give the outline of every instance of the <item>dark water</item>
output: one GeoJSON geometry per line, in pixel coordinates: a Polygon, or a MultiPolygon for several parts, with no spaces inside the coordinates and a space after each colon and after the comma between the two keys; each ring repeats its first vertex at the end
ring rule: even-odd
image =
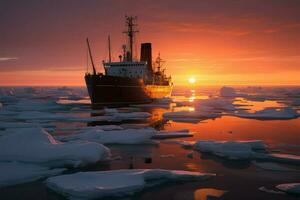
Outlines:
{"type": "MultiPolygon", "coordinates": [[[[263,186],[267,188],[276,190],[275,186],[279,184],[300,181],[300,166],[292,164],[282,164],[280,165],[299,170],[299,172],[288,172],[264,170],[257,167],[250,161],[233,161],[183,148],[169,140],[162,140],[159,145],[106,145],[111,149],[113,156],[118,156],[122,158],[110,162],[100,163],[83,168],[70,170],[66,172],[107,170],[120,169],[132,169],[155,168],[193,171],[218,174],[217,176],[207,181],[199,182],[182,182],[167,184],[146,189],[132,196],[122,198],[125,199],[172,199],[177,200],[193,199],[197,200],[214,199],[296,199],[300,197],[283,194],[274,194],[261,191],[258,189],[263,186]]],[[[300,118],[284,120],[262,120],[241,118],[226,114],[214,119],[203,119],[196,122],[177,122],[170,120],[165,120],[161,117],[164,112],[182,110],[194,110],[193,103],[198,99],[204,99],[218,94],[219,88],[209,87],[211,88],[175,88],[173,95],[173,101],[190,101],[189,106],[175,106],[169,105],[164,108],[152,108],[138,107],[143,111],[152,113],[152,118],[148,120],[127,121],[119,122],[114,124],[134,123],[147,124],[158,129],[170,130],[189,129],[195,133],[194,137],[177,139],[176,140],[194,141],[201,140],[263,140],[268,146],[268,151],[300,155],[300,118]]],[[[235,103],[241,103],[242,107],[251,111],[261,110],[267,107],[292,107],[299,110],[299,106],[291,106],[290,101],[299,98],[298,88],[287,88],[269,87],[262,90],[255,88],[236,88],[240,92],[255,95],[255,100],[249,98],[239,97],[235,99],[235,103]],[[264,101],[257,97],[264,97],[264,101]]],[[[64,199],[63,197],[45,188],[44,179],[35,182],[2,188],[0,188],[0,199],[64,199]]],[[[96,125],[97,122],[90,123],[74,122],[70,123],[60,122],[54,122],[55,127],[50,134],[57,135],[72,134],[73,130],[65,130],[64,127],[78,127],[96,125]]],[[[62,111],[72,113],[77,116],[91,116],[89,106],[84,104],[70,104],[81,109],[75,110],[62,111]]],[[[80,99],[84,103],[85,89],[78,88],[80,99]]],[[[54,90],[57,99],[62,99],[63,92],[59,94],[54,90]]],[[[70,93],[64,104],[70,102],[70,93]]],[[[39,90],[37,98],[42,98],[39,90]]],[[[107,122],[101,122],[99,124],[113,124],[107,122]]],[[[34,98],[30,96],[16,98],[34,98]]]]}

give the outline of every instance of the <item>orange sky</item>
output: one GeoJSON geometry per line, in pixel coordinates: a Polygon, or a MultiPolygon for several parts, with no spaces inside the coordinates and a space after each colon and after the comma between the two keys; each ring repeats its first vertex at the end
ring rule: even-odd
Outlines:
{"type": "Polygon", "coordinates": [[[188,84],[188,78],[194,76],[197,80],[196,85],[300,85],[300,2],[296,0],[266,0],[262,1],[254,0],[233,1],[203,0],[199,1],[167,0],[158,4],[147,0],[136,1],[132,0],[127,1],[117,0],[111,1],[105,0],[97,1],[91,0],[85,1],[75,0],[71,2],[66,0],[58,1],[46,0],[39,2],[29,0],[25,2],[21,1],[9,1],[0,3],[0,10],[2,14],[0,21],[1,32],[0,37],[0,85],[84,85],[83,78],[86,67],[86,54],[85,37],[89,36],[98,70],[102,71],[101,60],[107,59],[107,34],[111,34],[114,59],[119,55],[123,38],[121,33],[124,28],[124,14],[138,15],[139,33],[137,42],[152,42],[154,56],[160,51],[162,58],[166,61],[167,73],[172,75],[174,83],[178,85],[188,84]]]}

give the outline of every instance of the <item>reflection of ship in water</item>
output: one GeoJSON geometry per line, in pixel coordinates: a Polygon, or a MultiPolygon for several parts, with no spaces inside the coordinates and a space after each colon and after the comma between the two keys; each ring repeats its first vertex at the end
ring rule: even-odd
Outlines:
{"type": "Polygon", "coordinates": [[[165,76],[165,68],[163,68],[163,62],[159,54],[158,57],[153,64],[152,59],[152,47],[151,43],[142,43],[141,48],[140,59],[136,59],[133,49],[135,39],[135,35],[138,31],[136,28],[137,24],[135,23],[136,17],[126,17],[126,24],[127,30],[123,32],[127,35],[127,44],[122,46],[123,52],[119,57],[119,61],[112,61],[110,43],[110,37],[109,40],[109,57],[108,61],[103,61],[103,66],[106,73],[97,73],[92,57],[90,46],[88,40],[87,41],[89,53],[93,70],[93,73],[85,73],[85,78],[86,84],[91,101],[93,107],[100,107],[104,105],[119,105],[141,103],[148,103],[157,98],[170,97],[173,85],[170,77],[165,76]]]}

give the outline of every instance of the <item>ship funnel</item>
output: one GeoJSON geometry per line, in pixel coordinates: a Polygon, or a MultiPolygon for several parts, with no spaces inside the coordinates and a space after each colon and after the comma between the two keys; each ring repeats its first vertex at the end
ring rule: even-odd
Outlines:
{"type": "Polygon", "coordinates": [[[147,63],[147,67],[149,71],[153,71],[152,66],[152,50],[151,43],[142,43],[141,46],[141,52],[140,57],[141,55],[140,60],[142,61],[146,61],[147,63]]]}

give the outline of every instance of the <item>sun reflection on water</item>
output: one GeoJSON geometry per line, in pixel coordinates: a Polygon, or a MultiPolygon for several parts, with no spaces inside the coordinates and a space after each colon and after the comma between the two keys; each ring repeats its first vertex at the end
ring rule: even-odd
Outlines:
{"type": "Polygon", "coordinates": [[[223,196],[227,191],[215,189],[213,188],[201,188],[203,189],[199,189],[194,192],[194,200],[206,200],[211,199],[211,197],[219,198],[223,196]]]}

